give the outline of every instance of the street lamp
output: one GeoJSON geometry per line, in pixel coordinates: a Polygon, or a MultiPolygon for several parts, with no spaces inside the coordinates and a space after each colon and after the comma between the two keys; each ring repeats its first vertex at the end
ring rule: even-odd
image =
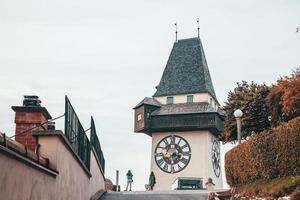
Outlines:
{"type": "Polygon", "coordinates": [[[238,144],[241,144],[241,118],[243,114],[243,112],[239,109],[238,109],[234,111],[234,115],[236,119],[237,123],[237,133],[238,135],[237,134],[238,140],[238,144]]]}

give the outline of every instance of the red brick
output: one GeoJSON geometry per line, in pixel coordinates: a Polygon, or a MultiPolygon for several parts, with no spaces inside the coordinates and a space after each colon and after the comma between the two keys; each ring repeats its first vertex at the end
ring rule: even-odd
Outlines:
{"type": "Polygon", "coordinates": [[[34,151],[37,144],[37,139],[32,136],[32,131],[42,130],[47,129],[47,124],[43,125],[44,128],[41,127],[33,128],[47,121],[45,117],[42,112],[25,112],[21,111],[23,112],[16,112],[15,115],[15,120],[16,128],[15,135],[16,133],[15,140],[18,142],[22,144],[28,148],[29,149],[34,151]],[[27,131],[25,131],[31,129],[34,128],[33,130],[27,131]]]}

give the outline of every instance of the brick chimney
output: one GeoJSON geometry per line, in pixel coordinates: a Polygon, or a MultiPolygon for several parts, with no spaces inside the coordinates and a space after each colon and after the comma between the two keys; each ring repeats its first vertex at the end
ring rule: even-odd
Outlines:
{"type": "Polygon", "coordinates": [[[33,137],[32,135],[32,131],[41,130],[47,130],[49,125],[45,124],[41,127],[35,128],[33,127],[40,125],[45,122],[52,118],[46,108],[40,105],[41,101],[40,101],[38,96],[29,95],[25,95],[24,98],[23,102],[23,106],[12,106],[12,108],[15,112],[15,121],[16,127],[15,131],[16,137],[15,135],[15,140],[20,143],[27,147],[29,149],[35,151],[35,149],[38,143],[37,138],[33,137]],[[34,128],[33,130],[29,130],[30,128],[31,129],[34,128]]]}

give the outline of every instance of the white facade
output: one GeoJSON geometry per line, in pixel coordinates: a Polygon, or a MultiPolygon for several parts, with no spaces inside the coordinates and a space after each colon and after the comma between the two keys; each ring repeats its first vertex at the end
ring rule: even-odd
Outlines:
{"type": "MultiPolygon", "coordinates": [[[[153,190],[171,190],[172,185],[178,177],[184,177],[203,178],[203,187],[205,187],[205,183],[208,178],[213,178],[212,179],[215,184],[215,189],[222,189],[222,178],[221,169],[218,178],[214,171],[212,157],[212,147],[213,141],[217,142],[219,148],[220,150],[220,143],[214,135],[208,131],[183,131],[181,132],[158,132],[152,133],[152,141],[151,164],[151,171],[153,171],[156,177],[156,184],[153,190]],[[165,172],[158,167],[155,160],[155,155],[154,155],[157,144],[165,137],[170,135],[176,135],[182,137],[187,141],[190,146],[191,150],[191,156],[189,164],[181,171],[177,173],[169,173],[165,172]]],[[[165,96],[157,97],[153,97],[162,104],[167,104],[167,97],[173,97],[173,104],[187,103],[187,96],[193,95],[193,103],[208,103],[217,110],[219,106],[218,102],[208,93],[196,93],[192,94],[184,94],[165,96]]]]}
{"type": "MultiPolygon", "coordinates": [[[[215,184],[215,189],[222,189],[222,174],[220,173],[219,177],[216,176],[213,169],[212,160],[212,141],[217,139],[208,131],[185,131],[183,132],[158,132],[152,134],[152,143],[151,166],[151,171],[153,171],[156,177],[156,184],[153,190],[171,190],[172,183],[179,177],[188,177],[203,178],[203,187],[205,187],[205,183],[210,176],[215,184]],[[172,134],[183,137],[189,144],[191,148],[191,158],[189,163],[186,168],[181,171],[177,173],[167,173],[161,170],[156,164],[154,154],[156,147],[160,140],[167,136],[172,134]]],[[[221,144],[218,142],[219,148],[221,144]]]]}
{"type": "Polygon", "coordinates": [[[193,103],[197,103],[204,102],[211,104],[212,107],[216,109],[217,109],[219,105],[217,101],[208,93],[193,93],[191,94],[182,94],[166,96],[154,97],[154,98],[162,104],[167,104],[167,97],[173,97],[173,104],[186,103],[187,103],[187,96],[193,95],[193,103]]]}

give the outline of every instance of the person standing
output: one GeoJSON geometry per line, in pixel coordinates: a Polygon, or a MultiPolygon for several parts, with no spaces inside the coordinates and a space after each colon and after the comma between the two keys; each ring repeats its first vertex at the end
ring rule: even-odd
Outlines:
{"type": "Polygon", "coordinates": [[[127,184],[125,192],[126,190],[127,192],[129,187],[129,191],[132,191],[132,185],[133,179],[133,175],[129,169],[126,175],[127,177],[127,184]]]}
{"type": "Polygon", "coordinates": [[[207,182],[205,184],[208,191],[210,191],[214,190],[215,183],[214,185],[212,178],[208,178],[207,182]]]}
{"type": "Polygon", "coordinates": [[[153,190],[154,186],[156,183],[156,179],[154,174],[152,170],[149,178],[149,182],[150,190],[153,190]]]}
{"type": "Polygon", "coordinates": [[[206,187],[209,192],[208,193],[208,200],[215,200],[216,198],[216,196],[214,192],[213,192],[215,184],[213,182],[212,178],[208,178],[207,182],[205,183],[206,187]]]}

